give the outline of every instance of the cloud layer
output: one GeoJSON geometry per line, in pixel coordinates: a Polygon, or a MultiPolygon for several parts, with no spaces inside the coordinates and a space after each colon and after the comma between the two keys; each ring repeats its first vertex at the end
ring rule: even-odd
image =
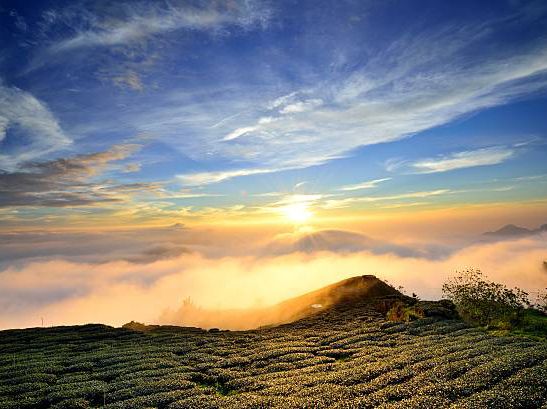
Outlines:
{"type": "MultiPolygon", "coordinates": [[[[401,246],[381,249],[375,240],[367,249],[364,236],[341,232],[324,234],[329,239],[311,247],[302,241],[300,246],[290,246],[295,241],[278,238],[286,243],[283,252],[273,250],[267,253],[259,240],[239,241],[239,254],[226,247],[219,252],[206,248],[218,246],[219,251],[228,236],[218,237],[212,242],[202,235],[202,251],[194,245],[191,251],[181,246],[185,239],[196,242],[196,237],[187,236],[185,232],[169,247],[151,247],[138,253],[136,247],[132,257],[119,253],[109,260],[100,262],[84,262],[85,254],[72,258],[53,256],[3,267],[0,273],[3,285],[0,291],[0,328],[38,325],[43,316],[47,325],[99,322],[116,325],[133,320],[155,322],[166,309],[176,310],[187,296],[197,305],[211,309],[245,308],[270,305],[351,276],[363,274],[374,274],[425,298],[439,298],[443,281],[457,270],[469,267],[481,268],[492,279],[511,286],[516,285],[532,292],[547,286],[547,274],[542,265],[547,248],[543,239],[527,238],[497,243],[479,243],[461,248],[444,257],[435,259],[420,256],[417,249],[408,254],[400,254],[401,246]]],[[[120,237],[113,236],[94,241],[82,236],[78,240],[89,243],[88,252],[97,254],[96,245],[115,246],[120,237]]],[[[141,249],[146,249],[145,240],[139,240],[141,249]]],[[[158,232],[148,237],[162,237],[158,232]]]]}
{"type": "Polygon", "coordinates": [[[154,191],[154,185],[148,183],[126,184],[119,184],[106,181],[92,181],[91,179],[103,173],[111,162],[118,161],[124,159],[139,149],[139,145],[127,144],[113,146],[110,150],[102,152],[75,156],[68,158],[42,162],[34,162],[26,163],[23,170],[12,172],[0,172],[0,207],[27,206],[64,207],[70,206],[89,205],[105,202],[112,202],[120,200],[120,196],[139,190],[154,191]]]}

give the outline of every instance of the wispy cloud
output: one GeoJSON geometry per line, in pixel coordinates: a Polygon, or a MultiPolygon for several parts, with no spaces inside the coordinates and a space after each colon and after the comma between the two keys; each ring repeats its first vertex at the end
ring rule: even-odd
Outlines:
{"type": "Polygon", "coordinates": [[[199,198],[210,197],[220,197],[224,195],[214,193],[196,192],[191,190],[185,189],[177,193],[176,191],[168,194],[164,194],[161,196],[162,198],[179,199],[199,198]]]}
{"type": "Polygon", "coordinates": [[[3,86],[0,81],[0,143],[9,138],[11,143],[3,145],[3,151],[0,155],[0,169],[13,170],[21,163],[38,158],[44,155],[66,147],[73,141],[63,131],[57,119],[45,103],[39,100],[31,94],[18,88],[3,86]]]}
{"type": "Polygon", "coordinates": [[[66,51],[80,48],[123,45],[144,39],[151,36],[183,29],[190,30],[214,30],[229,25],[235,25],[244,27],[259,23],[263,23],[268,19],[268,14],[263,8],[259,8],[254,1],[235,1],[228,4],[220,2],[209,2],[204,6],[199,7],[190,5],[186,2],[174,1],[164,6],[160,3],[148,2],[131,2],[121,3],[110,9],[115,11],[115,15],[97,15],[89,16],[83,13],[80,18],[86,17],[86,25],[92,27],[80,31],[74,36],[56,43],[50,48],[50,52],[66,51]]]}
{"type": "MultiPolygon", "coordinates": [[[[226,169],[194,175],[181,175],[178,179],[191,185],[224,181],[234,177],[267,173],[288,168],[304,168],[349,155],[358,147],[396,141],[449,122],[479,110],[503,104],[547,87],[547,41],[539,38],[518,49],[503,47],[492,47],[469,62],[468,47],[496,44],[499,27],[495,21],[487,21],[479,27],[447,25],[411,31],[391,39],[376,50],[360,65],[353,65],[350,70],[324,72],[320,83],[304,74],[300,81],[289,82],[280,67],[282,62],[273,57],[264,63],[270,68],[264,73],[264,65],[250,66],[227,60],[227,68],[214,73],[219,82],[197,84],[195,89],[176,89],[155,95],[153,103],[136,104],[109,118],[105,112],[95,124],[98,130],[121,131],[126,124],[131,124],[136,132],[145,131],[157,135],[162,142],[198,162],[216,159],[219,165],[226,164],[226,169]],[[229,73],[237,72],[248,69],[251,77],[265,80],[257,83],[229,73]],[[240,169],[229,168],[228,164],[240,163],[240,169]]],[[[293,63],[299,69],[306,67],[307,60],[296,57],[293,63]]]]}
{"type": "Polygon", "coordinates": [[[301,203],[305,203],[310,204],[316,202],[325,197],[325,195],[319,194],[288,194],[278,201],[273,204],[273,206],[283,206],[289,204],[301,203]]]}
{"type": "MultiPolygon", "coordinates": [[[[242,37],[243,54],[230,48],[223,51],[222,39],[233,30],[254,27],[267,19],[269,11],[259,2],[241,0],[233,2],[200,2],[198,7],[185,2],[118,2],[111,7],[96,7],[77,17],[74,10],[67,29],[49,38],[52,51],[79,50],[84,58],[86,49],[100,54],[100,47],[115,54],[122,48],[124,57],[134,51],[140,57],[143,50],[152,54],[166,52],[163,46],[176,44],[188,31],[222,31],[218,46],[204,49],[218,51],[213,60],[208,61],[192,41],[192,64],[184,58],[170,60],[169,64],[181,63],[175,78],[168,69],[145,76],[136,69],[130,70],[123,64],[113,73],[107,69],[108,78],[119,85],[137,90],[143,89],[143,79],[162,83],[160,92],[149,90],[133,94],[130,101],[118,95],[102,107],[92,104],[84,123],[75,125],[77,138],[132,132],[147,132],[157,136],[158,142],[195,162],[195,169],[207,169],[206,172],[186,173],[188,168],[176,168],[178,182],[190,186],[208,185],[236,178],[308,167],[353,154],[358,147],[403,139],[482,109],[506,103],[547,87],[547,41],[540,36],[518,47],[500,43],[499,31],[503,29],[497,20],[486,20],[481,24],[417,24],[402,31],[394,31],[378,44],[339,43],[340,53],[355,56],[352,64],[337,64],[332,54],[326,53],[315,61],[299,52],[301,44],[290,44],[291,60],[286,59],[289,50],[283,41],[275,42],[276,51],[259,52],[242,37]],[[206,164],[216,163],[213,172],[206,164]],[[469,53],[475,49],[485,50],[480,53],[469,53]]],[[[511,157],[508,149],[467,151],[442,156],[391,164],[422,173],[442,172],[465,167],[501,163],[511,157]]],[[[36,139],[44,142],[28,149],[31,153],[48,152],[49,143],[57,147],[68,140],[51,114],[47,132],[40,132],[36,139]]],[[[340,187],[341,193],[372,189],[389,178],[383,178],[340,187]]],[[[306,38],[311,49],[322,50],[322,40],[310,35],[306,38]]],[[[34,156],[19,155],[16,160],[34,160],[34,156]]],[[[70,120],[75,117],[74,111],[61,116],[70,120]]],[[[79,64],[67,64],[67,73],[79,64]]],[[[60,97],[50,106],[62,106],[60,97]]],[[[327,38],[340,33],[327,31],[327,38]]],[[[40,117],[31,113],[24,118],[40,117]]],[[[309,26],[298,31],[311,31],[309,26]]]]}
{"type": "Polygon", "coordinates": [[[375,188],[376,186],[382,182],[387,181],[392,179],[388,177],[389,178],[384,178],[367,181],[357,184],[344,186],[339,189],[339,190],[344,191],[353,191],[358,190],[375,188]]]}
{"type": "Polygon", "coordinates": [[[268,109],[275,109],[286,105],[290,103],[294,100],[295,96],[299,93],[296,91],[291,92],[291,93],[278,97],[267,105],[268,109]]]}
{"type": "Polygon", "coordinates": [[[353,197],[338,199],[329,199],[324,202],[323,207],[328,209],[335,208],[345,208],[357,203],[366,203],[390,201],[405,199],[420,199],[454,193],[452,190],[448,189],[435,189],[437,190],[412,192],[391,195],[379,196],[371,196],[353,197]]]}
{"type": "Polygon", "coordinates": [[[345,76],[332,76],[316,87],[302,89],[283,94],[276,99],[267,94],[263,98],[254,90],[248,90],[245,84],[236,84],[239,92],[213,93],[215,100],[197,106],[193,100],[187,105],[171,109],[169,104],[163,104],[161,110],[171,114],[166,122],[157,122],[154,117],[161,112],[142,112],[138,123],[142,122],[147,129],[164,135],[168,142],[196,159],[205,158],[212,152],[219,158],[258,163],[257,167],[282,168],[289,166],[304,167],[324,163],[334,158],[346,155],[357,147],[400,140],[424,130],[448,123],[459,117],[483,109],[503,104],[541,89],[547,85],[547,43],[541,40],[519,51],[505,53],[500,51],[482,55],[472,64],[465,63],[466,45],[485,42],[485,30],[455,29],[438,32],[426,32],[414,37],[406,36],[369,60],[366,65],[345,76]],[[169,136],[182,127],[190,130],[196,138],[186,140],[169,136]],[[233,118],[229,121],[204,120],[211,112],[220,113],[222,118],[233,118]],[[194,112],[185,114],[189,107],[195,108],[194,112]],[[422,52],[428,48],[427,56],[422,52]],[[235,116],[244,111],[245,115],[235,116]]]}
{"type": "Polygon", "coordinates": [[[292,103],[285,106],[279,111],[282,114],[287,114],[304,112],[311,111],[323,105],[323,100],[319,98],[309,99],[292,103]]]}
{"type": "Polygon", "coordinates": [[[420,202],[402,203],[398,203],[383,205],[382,208],[385,209],[394,209],[412,207],[425,206],[430,204],[430,202],[425,202],[420,202]]]}
{"type": "Polygon", "coordinates": [[[66,207],[92,205],[99,203],[120,201],[129,195],[160,190],[161,186],[150,183],[138,183],[120,184],[112,180],[94,181],[92,179],[102,174],[110,163],[124,159],[141,147],[138,145],[126,144],[113,146],[110,150],[96,153],[81,155],[44,162],[36,162],[26,163],[21,171],[0,173],[0,207],[23,206],[66,207]]]}
{"type": "Polygon", "coordinates": [[[143,91],[144,87],[140,77],[135,71],[128,71],[122,75],[112,76],[111,81],[117,86],[124,88],[129,88],[136,91],[143,91]]]}
{"type": "Polygon", "coordinates": [[[285,193],[281,192],[264,192],[266,193],[262,193],[254,194],[255,197],[279,197],[285,195],[285,193]]]}
{"type": "Polygon", "coordinates": [[[223,141],[228,141],[236,139],[248,133],[255,131],[259,127],[255,126],[249,126],[247,127],[243,127],[235,129],[223,138],[223,141]]]}
{"type": "Polygon", "coordinates": [[[244,169],[210,172],[201,172],[177,175],[177,179],[185,185],[194,186],[204,185],[216,183],[237,177],[255,175],[275,172],[279,169],[267,169],[244,169]]]}
{"type": "Polygon", "coordinates": [[[421,173],[427,173],[444,172],[458,169],[499,164],[513,157],[515,153],[513,149],[498,147],[493,147],[489,148],[485,148],[472,151],[467,151],[459,152],[448,155],[444,155],[434,158],[420,160],[411,164],[411,167],[421,173]]]}
{"type": "Polygon", "coordinates": [[[122,172],[126,173],[130,173],[137,172],[141,170],[141,164],[137,163],[129,163],[131,164],[127,164],[124,168],[123,166],[122,172]]]}

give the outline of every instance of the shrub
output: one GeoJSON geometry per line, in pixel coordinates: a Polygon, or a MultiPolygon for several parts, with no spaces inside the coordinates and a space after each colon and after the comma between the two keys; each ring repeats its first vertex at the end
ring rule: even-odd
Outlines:
{"type": "Polygon", "coordinates": [[[408,322],[413,321],[417,319],[424,318],[424,313],[422,309],[411,306],[407,306],[401,301],[396,301],[392,306],[387,313],[387,319],[391,321],[400,322],[408,322]]]}
{"type": "Polygon", "coordinates": [[[501,284],[489,281],[485,278],[480,270],[468,269],[449,279],[442,287],[443,292],[456,306],[459,313],[464,319],[482,326],[506,329],[510,329],[521,321],[526,307],[530,305],[527,293],[517,288],[510,289],[501,284]]]}
{"type": "MultiPolygon", "coordinates": [[[[547,315],[547,288],[546,288],[542,291],[538,291],[536,296],[536,300],[534,304],[534,309],[538,310],[539,311],[545,315],[547,315]]],[[[546,263],[547,266],[547,262],[543,262],[546,263]]]]}

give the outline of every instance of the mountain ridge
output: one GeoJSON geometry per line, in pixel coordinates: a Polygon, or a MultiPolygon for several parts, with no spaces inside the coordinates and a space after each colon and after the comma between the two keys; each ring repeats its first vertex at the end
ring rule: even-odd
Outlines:
{"type": "Polygon", "coordinates": [[[252,309],[209,310],[197,307],[190,303],[185,303],[175,312],[164,312],[160,318],[160,322],[171,325],[179,325],[206,328],[217,328],[241,330],[250,329],[266,326],[279,325],[296,321],[310,316],[333,307],[350,306],[355,303],[370,303],[379,298],[408,298],[393,287],[387,284],[373,275],[363,275],[349,278],[341,281],[280,302],[272,306],[252,309]]]}
{"type": "Polygon", "coordinates": [[[522,237],[531,236],[547,232],[547,224],[544,224],[535,229],[530,229],[512,224],[507,224],[497,230],[483,233],[482,235],[488,237],[500,237],[498,238],[522,237]]]}

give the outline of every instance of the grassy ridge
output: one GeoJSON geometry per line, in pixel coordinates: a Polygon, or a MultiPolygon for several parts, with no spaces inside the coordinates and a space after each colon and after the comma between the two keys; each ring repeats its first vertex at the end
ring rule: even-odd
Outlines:
{"type": "Polygon", "coordinates": [[[303,320],[273,328],[237,332],[168,327],[158,327],[145,332],[95,325],[7,331],[0,332],[0,408],[82,408],[106,406],[110,408],[293,408],[354,408],[358,407],[411,408],[453,407],[457,408],[504,407],[538,408],[547,404],[547,344],[541,341],[510,336],[494,336],[457,320],[427,318],[407,323],[390,322],[366,300],[340,304],[303,320]]]}
{"type": "Polygon", "coordinates": [[[510,334],[534,338],[540,340],[547,340],[547,316],[540,312],[534,309],[526,309],[524,312],[520,322],[511,329],[503,330],[496,330],[492,331],[493,334],[502,335],[510,334]]]}

